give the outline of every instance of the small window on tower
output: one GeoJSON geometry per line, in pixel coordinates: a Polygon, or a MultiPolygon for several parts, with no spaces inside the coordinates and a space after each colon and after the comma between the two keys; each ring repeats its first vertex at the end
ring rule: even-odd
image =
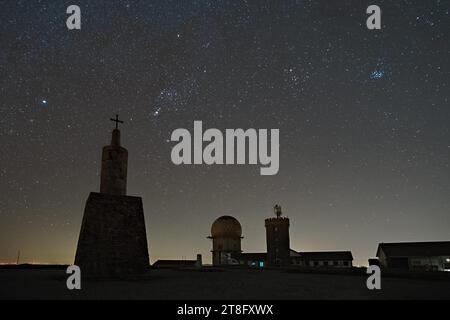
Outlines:
{"type": "Polygon", "coordinates": [[[274,227],[274,232],[278,232],[278,227],[274,227]]]}

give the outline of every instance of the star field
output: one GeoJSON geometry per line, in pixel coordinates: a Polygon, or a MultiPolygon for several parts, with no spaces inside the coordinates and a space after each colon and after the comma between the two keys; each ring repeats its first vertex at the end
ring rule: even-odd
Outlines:
{"type": "Polygon", "coordinates": [[[352,250],[356,264],[364,264],[374,255],[378,242],[403,241],[449,240],[450,226],[449,38],[449,1],[376,1],[382,9],[382,30],[367,30],[366,23],[368,1],[308,1],[294,0],[272,1],[96,1],[0,1],[0,146],[0,262],[14,261],[19,249],[25,262],[69,263],[73,261],[85,201],[90,191],[98,191],[101,147],[109,143],[112,125],[108,119],[118,113],[125,122],[122,129],[122,143],[129,151],[128,194],[143,196],[151,261],[167,258],[193,257],[200,252],[208,262],[211,245],[206,238],[216,217],[226,214],[235,216],[243,225],[243,251],[265,251],[264,219],[272,215],[272,206],[279,202],[291,220],[291,247],[297,250],[352,250]],[[194,120],[202,120],[206,128],[280,128],[280,172],[276,176],[262,177],[255,166],[174,166],[170,159],[172,131],[178,128],[192,129],[194,120]],[[70,32],[65,26],[67,6],[78,4],[82,12],[82,30],[70,32]]]}

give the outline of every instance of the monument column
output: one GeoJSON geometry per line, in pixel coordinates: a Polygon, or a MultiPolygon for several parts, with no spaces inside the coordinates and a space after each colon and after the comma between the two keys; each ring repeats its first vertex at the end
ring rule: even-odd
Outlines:
{"type": "Polygon", "coordinates": [[[149,258],[142,198],[126,195],[128,151],[120,145],[120,132],[117,125],[122,122],[117,117],[111,121],[116,122],[116,127],[113,131],[111,144],[103,148],[101,174],[100,193],[91,192],[86,204],[81,227],[75,259],[75,264],[80,267],[84,276],[97,278],[113,278],[133,276],[145,273],[149,268],[149,258]]]}
{"type": "Polygon", "coordinates": [[[119,121],[117,114],[115,119],[110,120],[116,122],[116,128],[113,130],[112,135],[111,144],[104,147],[102,154],[101,180],[100,187],[100,193],[116,195],[126,195],[127,187],[127,173],[128,151],[120,145],[120,131],[118,128],[118,123],[123,123],[123,121],[119,121]]]}

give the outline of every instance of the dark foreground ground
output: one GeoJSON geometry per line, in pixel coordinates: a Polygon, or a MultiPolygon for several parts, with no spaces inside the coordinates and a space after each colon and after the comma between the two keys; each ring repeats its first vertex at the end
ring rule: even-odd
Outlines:
{"type": "Polygon", "coordinates": [[[250,299],[276,300],[281,299],[450,299],[450,281],[434,279],[426,280],[382,277],[382,290],[376,291],[369,291],[366,286],[366,275],[339,275],[333,274],[295,273],[278,270],[250,270],[246,269],[230,270],[211,270],[207,271],[191,270],[172,270],[162,269],[149,271],[147,275],[138,280],[116,281],[82,281],[82,291],[69,291],[66,287],[66,278],[65,269],[47,269],[0,269],[0,299],[157,299],[179,300],[202,299],[212,300],[219,299],[233,300],[250,299]]]}

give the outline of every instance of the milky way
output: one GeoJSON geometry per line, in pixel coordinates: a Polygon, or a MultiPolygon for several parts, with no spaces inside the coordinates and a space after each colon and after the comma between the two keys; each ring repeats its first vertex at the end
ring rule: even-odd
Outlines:
{"type": "Polygon", "coordinates": [[[208,262],[211,245],[206,238],[216,217],[226,214],[235,216],[243,224],[243,251],[265,251],[264,219],[272,215],[273,204],[280,203],[291,220],[291,247],[297,250],[352,250],[358,265],[374,255],[378,241],[449,240],[450,226],[449,38],[449,7],[446,1],[376,1],[382,10],[382,30],[367,30],[366,23],[368,1],[219,1],[42,1],[0,1],[0,146],[0,262],[14,261],[19,249],[24,261],[72,263],[85,201],[90,191],[98,191],[101,148],[108,143],[113,124],[108,120],[116,114],[125,120],[122,130],[122,143],[129,150],[128,193],[143,197],[151,259],[192,257],[201,252],[208,262]],[[189,128],[199,119],[209,128],[280,128],[280,170],[277,176],[261,177],[255,166],[174,166],[170,159],[170,135],[176,128],[189,128]],[[66,7],[78,3],[82,12],[82,30],[69,32],[66,27],[66,7]]]}

